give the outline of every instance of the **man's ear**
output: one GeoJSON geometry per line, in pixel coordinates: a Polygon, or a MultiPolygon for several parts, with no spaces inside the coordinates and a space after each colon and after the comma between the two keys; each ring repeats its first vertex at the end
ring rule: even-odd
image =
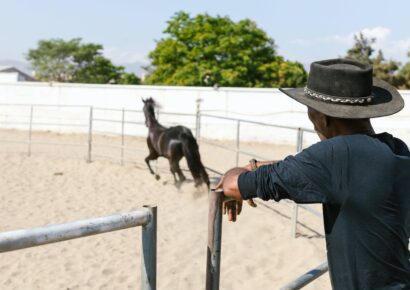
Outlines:
{"type": "Polygon", "coordinates": [[[331,118],[329,116],[322,114],[321,118],[324,120],[321,120],[323,127],[324,128],[325,128],[329,127],[331,122],[331,118]]]}
{"type": "Polygon", "coordinates": [[[316,127],[321,130],[323,130],[329,127],[330,123],[330,119],[325,115],[321,113],[317,113],[317,114],[315,118],[316,127]]]}

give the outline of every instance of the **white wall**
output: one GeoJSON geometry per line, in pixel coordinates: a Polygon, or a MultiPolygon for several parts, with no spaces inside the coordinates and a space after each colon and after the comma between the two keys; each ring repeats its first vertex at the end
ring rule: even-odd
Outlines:
{"type": "MultiPolygon", "coordinates": [[[[205,113],[222,116],[238,118],[281,125],[312,128],[306,114],[306,108],[275,89],[220,88],[216,90],[212,88],[184,87],[151,86],[94,85],[27,82],[22,83],[0,83],[0,104],[31,104],[87,106],[135,110],[141,111],[142,105],[141,98],[153,97],[161,106],[161,112],[175,112],[196,114],[196,100],[201,98],[201,110],[205,113]]],[[[89,109],[85,107],[81,108],[62,108],[57,109],[53,108],[35,108],[34,117],[44,123],[74,123],[85,127],[43,126],[38,126],[34,129],[44,129],[66,131],[86,131],[89,109]]],[[[296,139],[296,133],[290,130],[266,128],[241,124],[241,139],[277,142],[294,143],[296,139]]],[[[399,113],[393,116],[374,119],[373,123],[378,131],[389,131],[410,143],[410,105],[399,113]]],[[[218,120],[204,117],[202,121],[201,136],[212,138],[234,139],[236,135],[236,122],[218,120]]],[[[20,125],[7,125],[8,123],[28,121],[29,108],[25,106],[9,106],[0,105],[0,127],[12,127],[19,128],[20,125]]],[[[160,114],[160,121],[166,124],[179,123],[194,128],[195,119],[191,117],[166,116],[160,114]]],[[[121,112],[94,111],[94,117],[121,120],[121,112]]],[[[100,122],[95,124],[96,129],[102,131],[119,130],[118,124],[113,124],[100,122]]],[[[128,130],[134,134],[145,135],[147,131],[144,126],[130,125],[128,130]]],[[[126,120],[132,121],[143,122],[143,115],[139,113],[126,113],[126,120]]],[[[401,91],[407,104],[410,100],[410,91],[401,91]]],[[[311,133],[311,141],[318,140],[311,133]]]]}
{"type": "Polygon", "coordinates": [[[0,83],[4,83],[17,82],[19,79],[19,74],[16,72],[0,72],[0,83]]]}
{"type": "Polygon", "coordinates": [[[18,73],[18,78],[17,76],[18,81],[30,81],[25,75],[18,73]]]}

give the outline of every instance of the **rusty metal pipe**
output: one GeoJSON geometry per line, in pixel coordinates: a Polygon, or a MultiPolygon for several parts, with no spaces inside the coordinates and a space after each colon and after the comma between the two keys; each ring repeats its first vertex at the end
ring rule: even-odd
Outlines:
{"type": "Polygon", "coordinates": [[[219,290],[220,274],[221,247],[222,233],[222,212],[223,192],[219,191],[211,190],[209,194],[209,203],[208,226],[208,232],[207,255],[206,278],[206,290],[219,290]]]}

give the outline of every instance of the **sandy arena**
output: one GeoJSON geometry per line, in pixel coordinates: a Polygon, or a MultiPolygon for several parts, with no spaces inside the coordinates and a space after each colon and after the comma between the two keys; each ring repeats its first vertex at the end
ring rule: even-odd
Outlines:
{"type": "MultiPolygon", "coordinates": [[[[93,149],[93,163],[86,163],[87,146],[64,146],[33,144],[31,156],[27,157],[27,144],[0,143],[1,189],[0,231],[34,227],[130,211],[141,207],[145,204],[156,204],[158,208],[158,222],[157,289],[197,290],[205,288],[205,274],[208,208],[207,192],[195,189],[192,182],[185,183],[179,190],[175,187],[165,159],[160,159],[157,166],[162,178],[157,182],[142,162],[148,151],[143,138],[127,137],[126,146],[144,149],[140,151],[125,151],[123,167],[119,162],[121,154],[119,149],[95,145],[93,149]],[[96,154],[112,156],[112,160],[101,158],[96,154]]],[[[269,203],[254,209],[244,204],[244,210],[235,224],[223,220],[221,279],[221,289],[238,290],[277,289],[324,261],[326,257],[322,220],[304,210],[299,211],[298,239],[290,238],[290,222],[291,208],[284,203],[269,203]]],[[[52,289],[140,289],[140,259],[141,227],[125,230],[12,252],[0,254],[0,286],[1,290],[52,289]]],[[[235,153],[201,143],[200,149],[204,164],[219,171],[224,171],[235,165],[235,153]]],[[[278,146],[256,143],[245,143],[242,147],[278,159],[294,152],[294,146],[278,146]]],[[[86,144],[87,136],[79,134],[60,134],[48,132],[35,132],[32,137],[33,141],[50,141],[86,144]]],[[[0,130],[0,139],[27,140],[27,132],[13,130],[0,130]]],[[[327,273],[304,289],[330,289],[330,283],[327,273]]],[[[93,141],[103,144],[120,145],[120,137],[96,136],[93,141]]],[[[249,157],[241,156],[240,162],[245,165],[249,157]]],[[[192,178],[189,172],[184,172],[188,179],[192,178]]],[[[186,168],[184,159],[181,164],[186,168]]]]}

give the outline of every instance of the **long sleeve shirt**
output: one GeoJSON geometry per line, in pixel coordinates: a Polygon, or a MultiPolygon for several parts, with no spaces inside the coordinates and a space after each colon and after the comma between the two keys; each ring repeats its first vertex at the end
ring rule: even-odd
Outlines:
{"type": "Polygon", "coordinates": [[[290,199],[298,203],[322,203],[330,277],[333,289],[338,290],[410,289],[409,237],[410,233],[410,153],[404,142],[386,133],[370,136],[361,134],[335,137],[313,145],[294,156],[290,156],[275,164],[262,166],[253,172],[242,173],[238,180],[239,191],[244,199],[258,197],[264,200],[272,200],[290,199]]]}

